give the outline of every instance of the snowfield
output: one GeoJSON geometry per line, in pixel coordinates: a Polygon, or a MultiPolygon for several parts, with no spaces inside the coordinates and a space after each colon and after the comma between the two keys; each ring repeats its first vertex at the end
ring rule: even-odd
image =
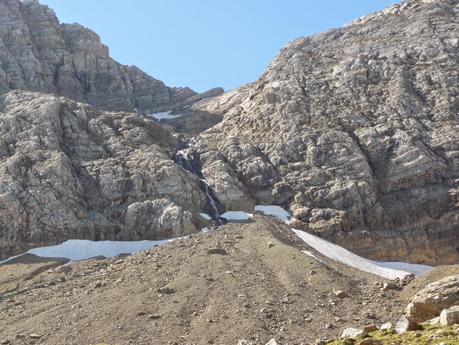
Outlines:
{"type": "MultiPolygon", "coordinates": [[[[65,258],[71,261],[79,261],[101,256],[108,257],[106,258],[114,257],[120,254],[131,254],[149,249],[167,243],[173,240],[151,241],[100,241],[78,240],[69,240],[61,244],[53,246],[35,248],[28,251],[27,253],[37,255],[35,256],[50,258],[65,258]]],[[[12,259],[20,256],[13,257],[2,262],[3,263],[7,262],[12,259]]]]}
{"type": "MultiPolygon", "coordinates": [[[[323,239],[303,231],[295,229],[292,229],[301,240],[321,254],[333,260],[366,272],[374,274],[387,279],[391,279],[402,278],[412,273],[417,275],[425,273],[433,267],[428,266],[395,262],[379,262],[366,259],[355,254],[342,247],[323,239]]],[[[305,254],[315,257],[312,253],[308,252],[305,254]]]]}

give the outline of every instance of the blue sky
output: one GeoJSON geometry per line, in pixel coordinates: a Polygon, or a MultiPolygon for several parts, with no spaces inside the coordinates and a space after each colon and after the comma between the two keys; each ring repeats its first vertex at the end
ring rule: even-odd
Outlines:
{"type": "Polygon", "coordinates": [[[201,92],[219,85],[227,90],[257,79],[267,65],[286,43],[298,37],[305,36],[331,28],[340,26],[353,19],[378,10],[398,1],[392,0],[189,0],[39,0],[54,9],[61,22],[70,23],[77,22],[90,28],[99,34],[105,44],[109,46],[112,57],[124,64],[135,65],[171,86],[188,86],[201,92]]]}

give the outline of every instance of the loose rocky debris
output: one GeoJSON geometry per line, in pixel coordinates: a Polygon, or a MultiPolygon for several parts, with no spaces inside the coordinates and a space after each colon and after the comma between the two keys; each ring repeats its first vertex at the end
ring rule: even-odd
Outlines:
{"type": "Polygon", "coordinates": [[[13,345],[43,344],[50,345],[96,344],[101,342],[112,345],[129,343],[144,345],[155,343],[166,344],[237,344],[245,340],[247,344],[265,344],[274,339],[277,344],[310,344],[316,340],[336,337],[347,327],[363,327],[393,319],[403,311],[403,305],[397,301],[398,290],[381,291],[384,280],[372,275],[361,272],[320,257],[321,262],[301,252],[308,249],[292,232],[289,227],[275,220],[257,215],[255,223],[243,225],[231,224],[206,234],[197,235],[134,255],[106,260],[93,260],[69,264],[70,270],[63,270],[58,267],[43,271],[27,280],[23,278],[30,266],[19,263],[0,267],[0,329],[1,339],[13,345]],[[227,255],[208,254],[208,249],[223,249],[227,255]],[[350,296],[342,299],[336,295],[338,289],[350,296]],[[16,274],[9,282],[6,277],[16,270],[25,274],[16,274]],[[30,334],[40,335],[41,339],[31,339],[30,334]],[[269,242],[276,244],[269,248],[269,242]]]}

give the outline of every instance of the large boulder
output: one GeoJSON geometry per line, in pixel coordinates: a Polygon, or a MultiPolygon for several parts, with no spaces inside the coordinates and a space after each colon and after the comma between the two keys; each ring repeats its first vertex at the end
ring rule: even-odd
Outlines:
{"type": "Polygon", "coordinates": [[[411,298],[406,310],[406,314],[414,319],[418,322],[423,322],[436,317],[439,316],[442,310],[446,309],[459,303],[459,275],[453,275],[455,276],[450,276],[430,284],[411,298]]]}

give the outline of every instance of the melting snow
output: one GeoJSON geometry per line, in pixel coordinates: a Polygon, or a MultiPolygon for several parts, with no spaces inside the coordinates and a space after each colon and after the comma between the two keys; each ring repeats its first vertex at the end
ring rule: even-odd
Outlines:
{"type": "Polygon", "coordinates": [[[432,266],[425,265],[419,264],[412,264],[404,262],[389,262],[377,261],[373,261],[376,265],[387,268],[397,270],[407,271],[416,275],[421,275],[431,270],[432,266]]]}
{"type": "Polygon", "coordinates": [[[290,218],[290,214],[285,210],[282,207],[274,205],[258,205],[255,207],[255,211],[258,211],[263,213],[266,215],[271,215],[277,218],[282,221],[286,221],[290,218]]]}
{"type": "Polygon", "coordinates": [[[245,221],[251,219],[253,216],[253,214],[250,214],[243,211],[229,211],[221,215],[221,217],[226,219],[229,221],[245,221]]]}
{"type": "Polygon", "coordinates": [[[171,115],[172,111],[166,111],[168,112],[163,112],[148,114],[148,116],[152,117],[160,121],[164,119],[171,119],[183,116],[179,114],[177,115],[171,115]]]}
{"type": "Polygon", "coordinates": [[[359,256],[337,245],[323,239],[300,230],[292,229],[297,235],[301,239],[307,244],[323,255],[333,260],[361,270],[367,272],[389,279],[403,278],[411,273],[417,274],[421,274],[431,269],[429,266],[392,262],[378,262],[369,260],[359,256]]]}
{"type": "Polygon", "coordinates": [[[206,213],[199,213],[199,215],[203,218],[208,221],[211,221],[212,219],[212,217],[206,213]]]}
{"type": "MultiPolygon", "coordinates": [[[[152,241],[100,241],[78,240],[70,240],[58,245],[31,249],[27,253],[33,254],[40,257],[55,258],[66,258],[72,261],[78,261],[93,258],[98,256],[113,257],[125,253],[133,254],[134,253],[149,249],[156,246],[166,244],[172,240],[152,241]]],[[[11,258],[3,262],[8,262],[11,258]]]]}

